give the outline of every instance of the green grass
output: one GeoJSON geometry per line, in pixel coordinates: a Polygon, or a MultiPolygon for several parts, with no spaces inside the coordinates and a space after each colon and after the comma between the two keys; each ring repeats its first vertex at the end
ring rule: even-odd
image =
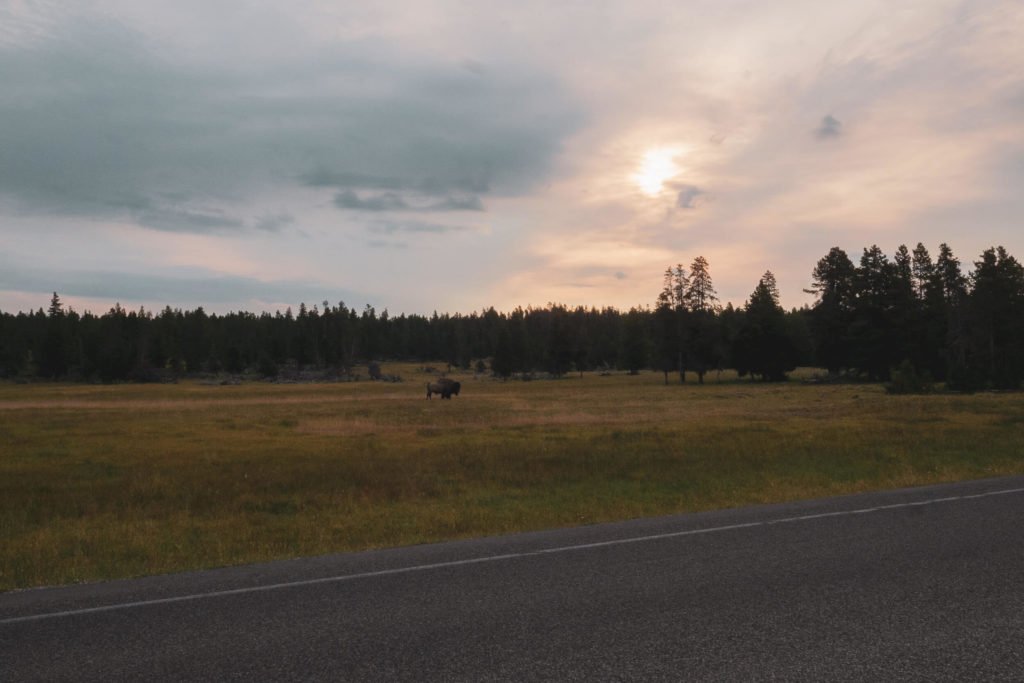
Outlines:
{"type": "Polygon", "coordinates": [[[426,377],[411,367],[398,369],[406,383],[208,386],[195,383],[157,386],[0,385],[0,589],[83,581],[605,521],[1024,472],[1024,394],[890,396],[874,385],[757,385],[726,376],[703,386],[664,386],[660,374],[569,377],[558,381],[500,382],[463,376],[463,394],[450,401],[425,400],[426,377]]]}

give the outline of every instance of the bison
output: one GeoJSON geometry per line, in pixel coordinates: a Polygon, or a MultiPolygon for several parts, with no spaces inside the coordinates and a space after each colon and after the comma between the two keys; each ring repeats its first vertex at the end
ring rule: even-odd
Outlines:
{"type": "Polygon", "coordinates": [[[433,393],[440,394],[443,399],[450,399],[453,394],[458,395],[461,388],[460,382],[445,378],[441,378],[436,381],[427,383],[427,398],[430,399],[433,393]]]}

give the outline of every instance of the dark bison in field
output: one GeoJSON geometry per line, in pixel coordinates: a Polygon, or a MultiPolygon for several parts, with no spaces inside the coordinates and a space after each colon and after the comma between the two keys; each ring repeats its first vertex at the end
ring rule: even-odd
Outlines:
{"type": "Polygon", "coordinates": [[[433,393],[440,394],[442,399],[450,399],[453,394],[458,395],[461,388],[460,382],[445,378],[441,378],[433,382],[427,383],[427,398],[430,399],[433,393]]]}

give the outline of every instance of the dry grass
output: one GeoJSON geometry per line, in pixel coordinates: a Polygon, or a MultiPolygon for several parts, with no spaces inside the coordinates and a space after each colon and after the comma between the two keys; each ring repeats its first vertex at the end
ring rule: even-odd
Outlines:
{"type": "Polygon", "coordinates": [[[463,394],[450,401],[425,401],[426,376],[408,368],[389,369],[407,378],[403,384],[94,386],[0,385],[0,589],[108,578],[471,536],[1024,472],[1024,396],[1017,394],[887,396],[878,386],[763,385],[738,382],[728,376],[703,386],[664,386],[658,374],[573,377],[555,381],[502,382],[463,376],[463,394]]]}

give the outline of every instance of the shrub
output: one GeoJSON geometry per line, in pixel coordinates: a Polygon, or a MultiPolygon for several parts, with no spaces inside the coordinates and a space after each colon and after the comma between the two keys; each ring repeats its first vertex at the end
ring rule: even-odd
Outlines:
{"type": "Polygon", "coordinates": [[[904,360],[899,367],[891,370],[891,381],[885,385],[888,394],[923,394],[932,392],[934,388],[934,383],[928,372],[919,372],[909,360],[904,360]]]}
{"type": "Polygon", "coordinates": [[[261,353],[258,363],[258,371],[261,376],[268,378],[275,378],[278,376],[279,370],[278,364],[266,353],[261,353]]]}

